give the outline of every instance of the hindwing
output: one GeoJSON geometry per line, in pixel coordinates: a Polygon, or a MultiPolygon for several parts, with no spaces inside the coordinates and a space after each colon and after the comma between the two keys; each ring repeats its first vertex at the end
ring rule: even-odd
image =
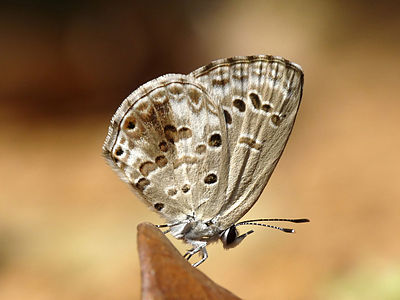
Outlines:
{"type": "Polygon", "coordinates": [[[236,57],[218,60],[196,70],[190,74],[206,89],[212,100],[220,106],[225,119],[228,141],[229,165],[227,187],[224,202],[218,211],[212,210],[205,212],[205,215],[219,216],[219,221],[222,227],[229,227],[239,219],[252,207],[259,197],[268,181],[283,151],[294,124],[302,95],[303,73],[299,66],[280,57],[261,55],[246,57],[236,57]]]}

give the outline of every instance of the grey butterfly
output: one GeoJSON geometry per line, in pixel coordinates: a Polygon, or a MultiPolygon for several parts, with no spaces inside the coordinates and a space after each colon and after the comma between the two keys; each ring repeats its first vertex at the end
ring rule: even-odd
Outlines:
{"type": "Polygon", "coordinates": [[[168,227],[168,231],[177,239],[181,239],[193,246],[185,255],[189,260],[194,253],[200,253],[203,257],[192,266],[197,266],[208,258],[206,247],[209,243],[221,240],[225,248],[230,248],[239,244],[252,230],[240,235],[235,227],[243,225],[256,225],[274,228],[287,232],[294,230],[257,222],[269,221],[308,222],[308,219],[261,219],[237,222],[257,201],[269,179],[283,151],[294,124],[302,95],[303,75],[301,67],[278,56],[259,55],[244,57],[235,57],[217,60],[186,75],[176,74],[165,75],[144,84],[125,99],[113,116],[103,148],[103,153],[109,163],[122,179],[130,185],[137,196],[161,215],[168,223],[158,227],[168,227]]]}

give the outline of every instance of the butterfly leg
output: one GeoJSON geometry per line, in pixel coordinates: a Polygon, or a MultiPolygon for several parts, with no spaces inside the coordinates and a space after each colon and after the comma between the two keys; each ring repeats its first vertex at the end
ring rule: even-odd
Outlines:
{"type": "Polygon", "coordinates": [[[194,247],[193,249],[189,250],[185,253],[183,257],[187,259],[188,261],[192,256],[194,254],[196,253],[192,251],[194,251],[194,247]]]}
{"type": "Polygon", "coordinates": [[[183,257],[187,259],[188,260],[195,254],[199,252],[201,249],[201,247],[195,247],[197,248],[192,248],[192,249],[187,251],[183,257]]]}
{"type": "Polygon", "coordinates": [[[191,265],[194,267],[197,267],[198,266],[202,263],[208,258],[208,254],[205,246],[201,248],[201,249],[203,255],[201,260],[191,265]]]}
{"type": "MultiPolygon", "coordinates": [[[[170,227],[173,225],[163,224],[161,225],[154,225],[158,228],[161,228],[170,227]]],[[[168,229],[162,232],[164,233],[162,234],[166,234],[170,232],[171,230],[171,228],[168,229]]]]}
{"type": "Polygon", "coordinates": [[[191,265],[194,267],[196,267],[206,260],[208,258],[208,254],[206,250],[206,247],[207,243],[203,242],[196,242],[194,245],[195,247],[185,253],[184,258],[186,258],[188,260],[195,254],[201,251],[202,253],[202,259],[199,261],[191,265]]]}

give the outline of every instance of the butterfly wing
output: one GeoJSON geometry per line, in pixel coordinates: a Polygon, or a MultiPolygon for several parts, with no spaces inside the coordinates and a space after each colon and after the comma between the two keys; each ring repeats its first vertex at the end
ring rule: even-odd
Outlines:
{"type": "Polygon", "coordinates": [[[303,75],[300,67],[279,57],[261,55],[248,57],[237,57],[219,60],[198,69],[190,74],[206,88],[210,96],[221,108],[225,118],[228,140],[229,163],[228,184],[225,198],[218,211],[211,209],[203,213],[206,216],[219,216],[219,223],[222,228],[227,228],[236,222],[252,207],[259,197],[268,181],[284,149],[293,126],[302,95],[303,75]]]}
{"type": "Polygon", "coordinates": [[[124,100],[112,119],[108,135],[103,147],[103,153],[109,163],[125,182],[130,184],[137,196],[157,211],[171,224],[187,219],[187,216],[200,215],[205,208],[208,201],[224,197],[227,184],[227,173],[228,163],[226,127],[220,107],[208,96],[207,91],[190,76],[174,74],[169,74],[146,83],[124,100]]]}

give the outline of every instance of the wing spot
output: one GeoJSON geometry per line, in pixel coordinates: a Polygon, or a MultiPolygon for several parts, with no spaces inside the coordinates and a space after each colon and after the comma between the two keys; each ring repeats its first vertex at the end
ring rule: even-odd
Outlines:
{"type": "Polygon", "coordinates": [[[214,147],[220,147],[222,144],[222,139],[220,134],[216,133],[216,134],[211,135],[210,139],[209,137],[208,145],[214,147]]]}
{"type": "Polygon", "coordinates": [[[124,152],[120,146],[119,149],[118,147],[115,153],[116,156],[121,156],[124,152]]]}
{"type": "Polygon", "coordinates": [[[167,166],[168,161],[166,157],[162,155],[157,157],[156,157],[155,161],[158,166],[159,168],[160,166],[160,168],[165,166],[166,164],[167,166]]]}
{"type": "Polygon", "coordinates": [[[233,101],[233,106],[235,106],[240,112],[244,112],[246,108],[246,106],[244,102],[244,101],[241,100],[241,99],[237,99],[233,101]]]}
{"type": "Polygon", "coordinates": [[[202,68],[204,69],[203,71],[205,74],[207,70],[208,71],[212,68],[214,67],[214,63],[210,63],[202,68]]]}
{"type": "Polygon", "coordinates": [[[175,188],[170,188],[167,192],[167,193],[169,196],[173,196],[177,194],[177,189],[175,188]]]}
{"type": "Polygon", "coordinates": [[[139,109],[141,108],[140,106],[137,108],[140,113],[141,120],[145,122],[145,123],[149,123],[154,124],[152,125],[158,124],[158,117],[154,108],[155,107],[150,106],[150,104],[148,104],[148,107],[143,108],[145,109],[139,109]]]}
{"type": "Polygon", "coordinates": [[[260,99],[258,95],[254,93],[250,93],[249,96],[250,99],[254,107],[254,108],[259,109],[260,109],[261,103],[260,99]]]}
{"type": "Polygon", "coordinates": [[[227,110],[224,110],[224,114],[225,120],[227,124],[231,124],[232,122],[232,118],[230,114],[227,110]]]}
{"type": "Polygon", "coordinates": [[[201,154],[205,153],[206,151],[206,145],[203,144],[199,144],[199,146],[198,144],[195,150],[196,153],[201,154]]]}
{"type": "Polygon", "coordinates": [[[190,129],[186,127],[183,127],[178,130],[178,135],[179,139],[187,139],[191,137],[192,137],[192,133],[191,129],[190,129]]]}
{"type": "Polygon", "coordinates": [[[257,55],[250,55],[252,56],[248,56],[247,58],[249,62],[253,62],[259,60],[259,56],[257,55]]]}
{"type": "Polygon", "coordinates": [[[188,88],[187,92],[189,96],[193,103],[198,104],[200,101],[201,96],[201,92],[199,90],[192,88],[188,88]]]}
{"type": "Polygon", "coordinates": [[[168,146],[166,142],[164,141],[163,141],[159,143],[159,147],[162,152],[167,152],[168,150],[168,146]]]}
{"type": "Polygon", "coordinates": [[[161,211],[164,207],[164,204],[162,203],[156,203],[155,202],[154,207],[157,211],[161,211]]]}
{"type": "Polygon", "coordinates": [[[266,112],[270,112],[272,108],[273,107],[269,104],[265,104],[263,105],[262,105],[261,109],[265,111],[266,112]]]}
{"type": "Polygon", "coordinates": [[[141,178],[136,184],[136,188],[143,192],[146,187],[150,184],[150,181],[146,178],[141,178]]]}
{"type": "Polygon", "coordinates": [[[223,86],[229,83],[229,78],[216,78],[212,80],[212,84],[214,85],[218,85],[223,86]]]}
{"type": "Polygon", "coordinates": [[[185,193],[187,193],[190,189],[190,185],[188,184],[186,184],[182,187],[182,191],[185,193]]]}
{"type": "Polygon", "coordinates": [[[207,175],[204,179],[205,184],[212,184],[217,182],[217,175],[212,173],[211,173],[207,175]]]}
{"type": "Polygon", "coordinates": [[[240,72],[235,72],[237,73],[232,74],[232,78],[239,81],[244,81],[248,79],[248,75],[244,73],[240,72]]]}
{"type": "Polygon", "coordinates": [[[156,110],[160,115],[162,117],[163,117],[168,114],[169,110],[170,110],[168,104],[168,99],[166,96],[164,100],[153,101],[153,104],[156,110]]]}
{"type": "Polygon", "coordinates": [[[283,119],[277,114],[275,114],[271,117],[271,121],[275,126],[279,126],[281,123],[283,119]]]}
{"type": "Polygon", "coordinates": [[[257,143],[254,139],[247,137],[243,137],[243,136],[239,138],[239,143],[244,144],[256,150],[260,150],[261,148],[261,144],[257,143]]]}
{"type": "Polygon", "coordinates": [[[128,119],[125,123],[125,128],[129,130],[131,130],[135,129],[135,123],[131,118],[129,121],[128,119]]]}
{"type": "Polygon", "coordinates": [[[154,162],[147,161],[143,163],[142,163],[140,167],[139,168],[140,173],[144,176],[148,176],[149,173],[153,171],[157,168],[156,164],[152,163],[154,162]]]}
{"type": "Polygon", "coordinates": [[[178,83],[173,83],[169,85],[169,89],[170,93],[177,95],[178,94],[182,94],[183,92],[183,85],[178,83]]]}
{"type": "Polygon", "coordinates": [[[178,141],[178,139],[177,130],[175,126],[171,125],[167,125],[166,127],[165,125],[164,131],[166,138],[170,143],[174,143],[178,141]]]}
{"type": "Polygon", "coordinates": [[[195,164],[199,161],[198,160],[196,157],[188,156],[184,156],[182,157],[177,159],[173,161],[173,168],[175,169],[179,167],[184,164],[195,164]]]}
{"type": "Polygon", "coordinates": [[[152,101],[157,100],[155,101],[163,100],[167,99],[165,93],[166,95],[165,89],[163,88],[157,88],[150,93],[149,97],[150,97],[152,101]]]}

